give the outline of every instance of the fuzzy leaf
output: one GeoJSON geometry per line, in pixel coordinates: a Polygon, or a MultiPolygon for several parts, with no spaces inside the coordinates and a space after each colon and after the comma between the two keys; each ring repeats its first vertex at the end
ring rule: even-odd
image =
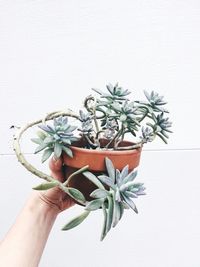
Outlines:
{"type": "Polygon", "coordinates": [[[71,197],[80,202],[84,202],[83,203],[86,201],[84,195],[77,189],[68,187],[67,190],[67,192],[71,197]]]}
{"type": "Polygon", "coordinates": [[[120,203],[113,198],[113,208],[114,206],[113,211],[113,217],[112,226],[115,227],[119,221],[121,217],[121,212],[120,203]]]}
{"type": "Polygon", "coordinates": [[[132,170],[123,180],[123,183],[131,182],[135,179],[137,175],[137,170],[135,171],[136,170],[132,170]]]}
{"type": "Polygon", "coordinates": [[[55,182],[46,182],[48,183],[43,183],[35,187],[32,188],[35,190],[47,190],[56,186],[57,186],[57,183],[55,182]]]}
{"type": "Polygon", "coordinates": [[[41,145],[43,142],[44,141],[39,138],[32,138],[31,141],[37,144],[41,145]]]}
{"type": "Polygon", "coordinates": [[[73,154],[71,149],[65,146],[62,146],[62,150],[70,157],[73,158],[73,154]]]}
{"type": "Polygon", "coordinates": [[[45,133],[42,131],[37,131],[37,135],[40,139],[44,140],[46,137],[47,136],[46,133],[45,133]]]}
{"type": "Polygon", "coordinates": [[[36,149],[34,153],[36,154],[37,153],[41,151],[47,147],[48,147],[48,144],[44,144],[44,143],[40,145],[36,148],[36,149]]]}
{"type": "Polygon", "coordinates": [[[120,186],[120,190],[121,192],[125,191],[130,188],[131,188],[136,184],[132,181],[128,181],[130,182],[125,183],[120,186]]]}
{"type": "Polygon", "coordinates": [[[115,183],[115,169],[111,160],[107,157],[105,159],[106,168],[109,176],[112,180],[113,184],[115,183]]]}
{"type": "Polygon", "coordinates": [[[57,159],[61,156],[62,150],[62,145],[60,143],[56,142],[54,146],[54,155],[56,159],[57,157],[57,159]]]}
{"type": "Polygon", "coordinates": [[[44,131],[51,134],[55,132],[54,131],[49,125],[39,125],[38,127],[44,131]]]}
{"type": "Polygon", "coordinates": [[[42,163],[43,163],[50,157],[53,152],[53,149],[52,148],[48,148],[44,150],[42,157],[42,163]]]}
{"type": "Polygon", "coordinates": [[[107,220],[107,211],[104,203],[103,202],[102,207],[103,215],[104,217],[102,230],[101,237],[101,241],[105,238],[106,234],[106,230],[107,220]]]}
{"type": "Polygon", "coordinates": [[[102,205],[102,204],[104,201],[104,199],[97,199],[93,200],[87,203],[87,204],[85,208],[86,210],[93,211],[99,209],[102,205]]]}
{"type": "Polygon", "coordinates": [[[96,198],[106,198],[109,194],[109,192],[103,189],[97,189],[93,191],[90,195],[91,197],[96,198]]]}
{"type": "Polygon", "coordinates": [[[129,169],[129,165],[127,165],[122,169],[121,174],[121,180],[123,180],[128,174],[129,169]]]}
{"type": "Polygon", "coordinates": [[[63,230],[69,230],[79,225],[80,224],[86,219],[90,212],[88,211],[84,211],[82,214],[74,218],[65,225],[62,229],[63,230]]]}
{"type": "Polygon", "coordinates": [[[98,179],[105,184],[114,189],[115,187],[115,186],[112,179],[109,177],[104,175],[100,175],[99,177],[98,175],[98,179]]]}
{"type": "Polygon", "coordinates": [[[113,217],[113,201],[111,196],[109,196],[107,197],[108,201],[108,211],[107,216],[108,214],[107,219],[106,232],[107,234],[110,230],[112,225],[113,217]]]}
{"type": "Polygon", "coordinates": [[[85,177],[89,180],[99,188],[101,189],[105,189],[105,187],[103,185],[94,174],[88,171],[86,171],[82,173],[85,177]]]}
{"type": "Polygon", "coordinates": [[[123,194],[123,197],[126,204],[137,213],[138,213],[137,207],[136,206],[134,202],[128,197],[123,194]]]}

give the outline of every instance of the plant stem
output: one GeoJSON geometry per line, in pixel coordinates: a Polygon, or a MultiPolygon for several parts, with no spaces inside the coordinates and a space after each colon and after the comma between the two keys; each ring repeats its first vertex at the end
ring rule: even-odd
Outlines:
{"type": "MultiPolygon", "coordinates": [[[[19,129],[18,130],[14,136],[13,145],[13,149],[17,157],[19,162],[29,171],[40,178],[47,181],[48,182],[54,182],[58,184],[59,188],[61,188],[63,191],[64,187],[66,189],[63,185],[63,184],[56,180],[52,177],[51,176],[44,173],[37,169],[27,161],[23,154],[21,150],[20,144],[20,140],[25,131],[34,126],[40,123],[42,123],[43,120],[39,119],[41,120],[39,120],[29,123],[23,127],[19,129]]],[[[60,116],[66,116],[73,117],[77,119],[79,119],[79,116],[78,116],[74,113],[71,111],[58,111],[56,112],[48,113],[45,120],[51,120],[60,116]]]]}
{"type": "Polygon", "coordinates": [[[113,149],[117,150],[130,150],[142,147],[142,144],[144,143],[141,142],[130,146],[122,147],[117,147],[113,149]]]}
{"type": "Polygon", "coordinates": [[[68,178],[63,184],[65,186],[67,186],[72,178],[76,175],[77,175],[87,170],[88,170],[89,166],[90,165],[87,165],[78,170],[72,173],[68,178]]]}

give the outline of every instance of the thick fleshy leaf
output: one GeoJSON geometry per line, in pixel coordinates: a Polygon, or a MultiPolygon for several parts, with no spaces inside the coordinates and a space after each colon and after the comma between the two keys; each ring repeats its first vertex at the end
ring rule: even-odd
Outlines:
{"type": "Polygon", "coordinates": [[[120,189],[120,192],[123,192],[130,189],[131,191],[131,188],[136,184],[132,181],[131,181],[129,182],[128,182],[124,184],[121,185],[119,189],[120,189]]]}
{"type": "Polygon", "coordinates": [[[87,203],[87,204],[85,208],[86,210],[93,211],[99,209],[102,205],[102,204],[104,201],[104,199],[97,199],[93,200],[87,203]]]}
{"type": "Polygon", "coordinates": [[[62,150],[62,145],[60,143],[56,142],[54,146],[54,155],[56,159],[57,157],[57,159],[61,156],[62,150]]]}
{"type": "Polygon", "coordinates": [[[119,186],[120,185],[121,179],[121,174],[119,170],[118,169],[114,170],[116,171],[116,182],[119,186]]]}
{"type": "Polygon", "coordinates": [[[121,198],[119,189],[117,186],[115,193],[115,200],[119,202],[121,202],[121,198]]]}
{"type": "Polygon", "coordinates": [[[106,198],[109,194],[110,193],[106,190],[102,189],[97,189],[93,191],[90,195],[91,197],[96,198],[106,198]]]}
{"type": "Polygon", "coordinates": [[[114,189],[115,187],[115,186],[112,179],[109,177],[104,175],[100,175],[99,177],[98,175],[98,179],[105,184],[114,189]]]}
{"type": "Polygon", "coordinates": [[[40,145],[36,148],[36,149],[34,153],[36,154],[37,153],[41,151],[47,147],[48,147],[48,144],[44,144],[44,143],[40,145]]]}
{"type": "Polygon", "coordinates": [[[99,188],[101,189],[105,189],[105,187],[103,185],[94,174],[88,171],[86,171],[82,173],[85,177],[89,180],[99,188]]]}
{"type": "Polygon", "coordinates": [[[43,142],[44,141],[39,138],[32,138],[31,141],[35,143],[36,144],[37,144],[41,145],[43,142]]]}
{"type": "Polygon", "coordinates": [[[137,170],[135,171],[136,170],[132,170],[123,180],[123,183],[125,183],[133,181],[136,177],[137,175],[137,170]]]}
{"type": "Polygon", "coordinates": [[[73,158],[73,154],[71,149],[65,146],[62,146],[62,150],[70,157],[73,158]]]}
{"type": "Polygon", "coordinates": [[[107,157],[105,159],[106,168],[108,173],[108,175],[111,179],[114,185],[115,181],[115,169],[111,160],[107,157]]]}
{"type": "Polygon", "coordinates": [[[121,174],[121,179],[123,180],[128,174],[129,169],[129,165],[127,165],[122,169],[121,174]]]}
{"type": "Polygon", "coordinates": [[[47,134],[42,131],[37,131],[37,135],[40,139],[44,140],[46,138],[47,134]]]}
{"type": "Polygon", "coordinates": [[[44,150],[41,161],[42,161],[43,164],[49,157],[50,157],[53,152],[53,149],[52,148],[48,148],[44,150]]]}
{"type": "Polygon", "coordinates": [[[126,191],[125,190],[124,195],[130,198],[136,198],[139,196],[135,193],[130,191],[126,191]]]}
{"type": "Polygon", "coordinates": [[[114,206],[113,211],[113,217],[112,226],[115,227],[119,221],[121,217],[121,212],[120,203],[113,198],[113,208],[114,206]]]}
{"type": "Polygon", "coordinates": [[[57,183],[55,182],[46,182],[48,183],[43,183],[33,188],[35,190],[47,190],[56,186],[57,186],[57,183]]]}
{"type": "Polygon", "coordinates": [[[54,131],[49,125],[39,125],[38,127],[44,131],[51,134],[55,132],[54,131]]]}
{"type": "Polygon", "coordinates": [[[42,141],[46,144],[54,143],[55,141],[53,137],[52,136],[48,136],[42,141]]]}
{"type": "Polygon", "coordinates": [[[113,200],[111,196],[109,196],[107,197],[108,201],[108,206],[107,219],[106,232],[107,234],[110,230],[112,225],[113,217],[113,200]]]}
{"type": "Polygon", "coordinates": [[[69,230],[79,225],[80,224],[86,219],[90,212],[88,211],[84,211],[82,214],[74,218],[65,225],[62,229],[63,230],[69,230]]]}
{"type": "Polygon", "coordinates": [[[106,231],[107,219],[107,211],[104,203],[103,202],[102,207],[103,215],[104,217],[102,230],[101,237],[101,241],[104,239],[107,233],[106,231]]]}
{"type": "Polygon", "coordinates": [[[84,196],[78,189],[67,187],[67,193],[73,198],[79,202],[85,203],[84,202],[86,201],[84,196]]]}
{"type": "Polygon", "coordinates": [[[123,194],[124,201],[125,201],[127,205],[137,213],[138,213],[137,207],[136,206],[134,202],[128,197],[123,194]]]}

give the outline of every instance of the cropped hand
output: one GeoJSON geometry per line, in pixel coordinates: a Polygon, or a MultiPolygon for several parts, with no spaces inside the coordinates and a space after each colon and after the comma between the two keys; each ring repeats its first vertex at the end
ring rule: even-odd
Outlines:
{"type": "MultiPolygon", "coordinates": [[[[74,202],[72,198],[60,189],[61,188],[56,187],[40,193],[40,199],[46,203],[46,204],[60,212],[64,210],[69,208],[74,205],[74,202]]],[[[64,182],[65,179],[64,174],[64,168],[62,158],[57,159],[52,158],[49,162],[49,167],[51,171],[51,176],[60,181],[60,182],[64,182]]]]}

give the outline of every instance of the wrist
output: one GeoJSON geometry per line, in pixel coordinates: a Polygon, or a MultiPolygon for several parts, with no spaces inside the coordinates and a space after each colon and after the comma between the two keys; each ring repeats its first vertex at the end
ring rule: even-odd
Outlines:
{"type": "Polygon", "coordinates": [[[28,202],[29,208],[31,211],[40,213],[42,216],[42,214],[46,217],[54,219],[56,218],[60,211],[57,206],[52,203],[48,202],[50,201],[45,201],[45,199],[43,195],[40,192],[34,191],[31,194],[31,195],[28,202]]]}

